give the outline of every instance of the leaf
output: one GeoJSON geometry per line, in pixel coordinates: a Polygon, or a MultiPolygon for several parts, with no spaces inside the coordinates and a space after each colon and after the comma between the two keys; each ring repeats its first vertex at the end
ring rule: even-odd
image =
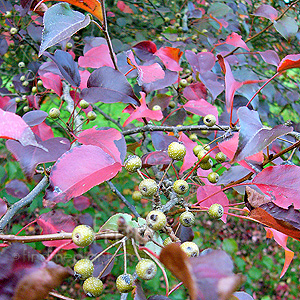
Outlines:
{"type": "Polygon", "coordinates": [[[264,17],[272,21],[275,21],[277,19],[278,15],[278,11],[276,9],[269,5],[263,4],[264,5],[260,5],[254,12],[253,15],[258,16],[264,17]]]}
{"type": "Polygon", "coordinates": [[[36,166],[41,163],[46,163],[55,161],[63,154],[70,149],[70,144],[69,140],[65,138],[52,138],[45,141],[40,141],[40,143],[44,148],[49,150],[47,152],[37,147],[29,145],[30,146],[24,146],[19,143],[15,141],[7,141],[6,144],[7,149],[14,155],[19,162],[21,167],[25,174],[28,179],[32,179],[35,171],[36,166]]]}
{"type": "Polygon", "coordinates": [[[147,300],[171,300],[171,299],[165,296],[161,295],[154,295],[150,296],[147,300]]]}
{"type": "MultiPolygon", "coordinates": [[[[54,210],[47,213],[41,214],[37,220],[38,225],[42,227],[42,234],[53,234],[61,232],[67,232],[71,233],[77,225],[77,223],[71,215],[67,215],[62,212],[62,210],[54,210]]],[[[52,241],[44,241],[42,242],[45,246],[50,247],[58,247],[72,240],[54,240],[52,241]]],[[[72,243],[62,248],[65,249],[72,249],[78,247],[73,243],[72,243]]]]}
{"type": "Polygon", "coordinates": [[[0,199],[0,219],[7,211],[7,205],[5,201],[1,198],[0,199]]]}
{"type": "Polygon", "coordinates": [[[277,166],[271,166],[266,168],[255,176],[252,182],[264,193],[270,196],[275,204],[283,208],[288,208],[292,204],[294,204],[295,209],[300,209],[300,196],[299,192],[300,176],[300,167],[293,165],[279,165],[277,166]]]}
{"type": "Polygon", "coordinates": [[[147,299],[143,290],[141,283],[138,279],[135,279],[134,283],[136,287],[135,291],[134,300],[147,300],[147,299]]]}
{"type": "Polygon", "coordinates": [[[219,2],[215,3],[212,3],[209,7],[208,12],[207,10],[207,15],[212,15],[216,18],[221,18],[225,16],[230,13],[232,13],[232,9],[227,5],[223,3],[219,2]]]}
{"type": "Polygon", "coordinates": [[[172,160],[168,155],[166,151],[164,150],[160,150],[158,151],[154,151],[146,154],[142,156],[142,164],[143,168],[148,168],[152,166],[159,165],[168,165],[172,160]]]}
{"type": "Polygon", "coordinates": [[[157,121],[161,120],[163,117],[161,110],[157,111],[155,111],[148,109],[145,98],[146,94],[144,92],[140,92],[141,97],[140,100],[140,106],[135,108],[135,109],[131,114],[126,120],[123,125],[123,127],[124,127],[134,120],[137,119],[144,118],[157,121]]]}
{"type": "Polygon", "coordinates": [[[201,99],[196,101],[192,100],[188,101],[183,107],[185,110],[197,115],[204,116],[205,116],[208,114],[213,114],[216,118],[216,123],[218,123],[218,112],[217,108],[205,100],[203,99],[201,99]]]}
{"type": "Polygon", "coordinates": [[[294,18],[288,17],[289,16],[285,16],[278,21],[274,21],[274,28],[287,40],[291,37],[292,37],[296,35],[298,31],[298,25],[294,18]]]}
{"type": "Polygon", "coordinates": [[[150,92],[162,89],[169,86],[173,84],[178,81],[178,76],[177,72],[174,72],[169,70],[165,70],[165,77],[156,81],[149,83],[145,83],[143,86],[143,88],[146,93],[150,93],[150,92]]]}
{"type": "Polygon", "coordinates": [[[195,100],[206,99],[207,95],[207,91],[205,85],[201,82],[197,82],[191,84],[185,88],[184,87],[183,96],[188,100],[195,100]]]}
{"type": "Polygon", "coordinates": [[[180,66],[179,61],[183,53],[179,48],[166,47],[162,47],[153,54],[157,56],[162,60],[162,61],[166,67],[168,69],[172,71],[181,71],[182,69],[180,66]]]}
{"type": "Polygon", "coordinates": [[[234,32],[232,32],[226,39],[225,44],[227,44],[231,45],[235,47],[240,47],[246,49],[247,51],[251,51],[250,50],[246,44],[242,39],[242,36],[234,32]]]}
{"type": "Polygon", "coordinates": [[[201,81],[210,92],[212,95],[213,99],[217,99],[216,98],[224,89],[224,84],[221,82],[219,82],[219,78],[216,74],[211,71],[204,73],[199,75],[199,78],[201,81]]]}
{"type": "Polygon", "coordinates": [[[238,300],[254,300],[254,298],[248,294],[244,292],[236,292],[233,294],[237,299],[238,300]]]}
{"type": "Polygon", "coordinates": [[[259,152],[264,149],[279,137],[293,131],[294,128],[283,125],[278,125],[273,128],[265,128],[260,121],[258,113],[254,110],[250,110],[246,107],[240,107],[237,112],[239,119],[240,126],[239,137],[239,142],[238,147],[232,160],[235,161],[239,161],[259,152]]]}
{"type": "Polygon", "coordinates": [[[113,128],[98,128],[94,127],[83,131],[79,134],[78,138],[78,142],[79,142],[85,145],[92,145],[100,147],[101,149],[112,157],[118,162],[123,163],[126,155],[126,142],[124,136],[117,130],[113,128]]]}
{"type": "MultiPolygon", "coordinates": [[[[118,213],[116,214],[115,214],[108,219],[100,229],[99,232],[102,231],[107,230],[118,231],[118,221],[120,217],[123,217],[125,221],[127,224],[131,224],[132,222],[132,216],[126,213],[118,213]]],[[[135,227],[137,227],[136,225],[135,227]]]]}
{"type": "Polygon", "coordinates": [[[185,171],[189,169],[196,163],[198,159],[193,153],[193,148],[198,145],[196,144],[198,143],[194,142],[190,139],[183,133],[181,133],[179,139],[179,141],[183,143],[185,145],[186,149],[186,155],[184,156],[183,163],[179,172],[179,174],[181,174],[185,171]]]}
{"type": "Polygon", "coordinates": [[[109,266],[106,269],[100,278],[102,278],[106,276],[110,273],[113,268],[115,259],[112,259],[111,263],[110,261],[110,264],[109,261],[112,257],[112,254],[108,253],[103,253],[101,256],[94,261],[93,260],[94,268],[93,276],[96,277],[100,274],[100,273],[106,266],[108,263],[109,263],[109,266]]]}
{"type": "Polygon", "coordinates": [[[84,145],[79,147],[76,147],[65,153],[59,159],[52,168],[50,175],[50,186],[46,189],[45,200],[47,201],[56,203],[59,202],[67,202],[72,198],[81,195],[96,185],[101,184],[101,183],[114,177],[121,169],[122,165],[100,148],[96,146],[88,145],[84,145]],[[67,176],[64,174],[72,174],[72,176],[67,176]]]}
{"type": "Polygon", "coordinates": [[[29,194],[29,189],[26,184],[22,181],[15,179],[13,179],[5,185],[6,192],[10,195],[17,198],[22,198],[29,194]]]}
{"type": "Polygon", "coordinates": [[[277,70],[277,72],[282,72],[289,69],[295,68],[299,68],[300,66],[300,54],[291,54],[293,55],[288,55],[284,57],[279,64],[277,70]]]}
{"type": "Polygon", "coordinates": [[[173,136],[165,134],[165,133],[157,131],[154,131],[150,133],[151,135],[152,143],[155,149],[155,150],[159,151],[160,150],[167,150],[169,144],[175,141],[177,141],[177,138],[173,136]]]}
{"type": "Polygon", "coordinates": [[[91,201],[88,197],[82,196],[78,196],[73,199],[73,202],[74,208],[80,211],[82,211],[86,209],[91,206],[91,201]]]}
{"type": "Polygon", "coordinates": [[[210,52],[201,52],[197,54],[190,50],[186,50],[185,53],[186,58],[196,74],[198,72],[201,74],[209,71],[214,67],[215,63],[215,56],[210,52]]]}
{"type": "Polygon", "coordinates": [[[223,250],[232,255],[236,253],[238,250],[238,246],[236,241],[234,240],[236,239],[231,238],[227,238],[223,240],[222,247],[223,250]]]}
{"type": "Polygon", "coordinates": [[[273,50],[267,50],[263,52],[259,52],[259,53],[264,61],[269,64],[275,65],[277,67],[279,65],[280,61],[278,54],[273,50]]]}
{"type": "MultiPolygon", "coordinates": [[[[43,33],[42,40],[39,52],[39,57],[43,54],[46,49],[70,37],[75,33],[90,24],[90,17],[78,12],[71,9],[69,4],[63,3],[59,3],[52,6],[45,12],[43,20],[44,24],[44,28],[43,33]]],[[[85,2],[100,3],[96,0],[84,0],[81,5],[85,11],[87,8],[84,4],[85,2]]],[[[76,1],[70,0],[65,2],[71,2],[80,4],[80,1],[74,0],[76,1]]]]}
{"type": "Polygon", "coordinates": [[[48,114],[45,112],[41,110],[33,110],[35,111],[30,111],[24,114],[22,118],[30,127],[35,126],[41,123],[47,118],[48,114]]]}
{"type": "Polygon", "coordinates": [[[87,84],[88,88],[82,90],[81,97],[90,103],[95,103],[99,102],[108,103],[113,103],[120,102],[133,104],[139,106],[140,104],[138,99],[135,95],[131,86],[128,82],[125,76],[120,72],[110,67],[104,66],[94,71],[89,78],[87,84]]]}
{"type": "Polygon", "coordinates": [[[124,13],[128,13],[133,14],[133,12],[131,8],[122,1],[120,0],[117,3],[117,7],[124,13]]]}
{"type": "Polygon", "coordinates": [[[43,54],[53,60],[55,64],[56,64],[65,80],[73,86],[75,87],[79,87],[81,79],[80,76],[78,69],[77,63],[75,63],[70,53],[60,50],[56,50],[53,56],[50,53],[46,52],[43,54]]]}
{"type": "Polygon", "coordinates": [[[187,116],[187,115],[186,111],[182,108],[181,108],[178,110],[169,117],[168,118],[164,120],[164,124],[167,125],[174,126],[178,125],[182,125],[187,116]]]}
{"type": "Polygon", "coordinates": [[[168,108],[170,101],[173,97],[166,94],[161,94],[159,93],[155,95],[148,104],[148,107],[152,110],[155,105],[159,105],[160,106],[162,111],[163,111],[168,108]]]}
{"type": "Polygon", "coordinates": [[[39,137],[44,141],[50,139],[50,138],[54,138],[54,135],[51,127],[44,122],[42,122],[42,123],[31,128],[34,133],[35,134],[39,137]]]}
{"type": "Polygon", "coordinates": [[[17,140],[24,146],[28,146],[29,145],[41,148],[45,151],[48,151],[44,147],[37,142],[33,133],[29,126],[25,122],[21,117],[15,114],[10,112],[4,111],[0,108],[0,138],[12,139],[17,140]]]}
{"type": "Polygon", "coordinates": [[[154,58],[154,54],[157,50],[157,48],[154,42],[150,41],[142,41],[133,46],[133,49],[136,55],[141,59],[145,61],[146,60],[151,60],[154,58]]]}
{"type": "Polygon", "coordinates": [[[245,203],[248,209],[251,210],[254,208],[260,207],[262,205],[272,201],[273,200],[269,197],[256,191],[248,186],[246,186],[245,201],[245,203]]]}

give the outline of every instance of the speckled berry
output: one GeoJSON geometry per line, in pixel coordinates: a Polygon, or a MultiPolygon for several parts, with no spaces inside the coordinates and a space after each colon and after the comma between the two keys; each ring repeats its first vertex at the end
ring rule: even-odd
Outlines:
{"type": "Polygon", "coordinates": [[[150,211],[146,218],[147,225],[151,228],[156,231],[160,230],[166,225],[167,221],[166,215],[162,212],[157,210],[150,211]]]}
{"type": "Polygon", "coordinates": [[[124,273],[124,274],[118,276],[116,282],[116,286],[119,292],[122,293],[127,293],[133,290],[133,278],[131,274],[124,273]]]}
{"type": "Polygon", "coordinates": [[[25,67],[25,63],[22,61],[18,63],[18,67],[20,68],[24,68],[25,67]]]}
{"type": "Polygon", "coordinates": [[[218,152],[215,157],[215,158],[218,163],[221,163],[225,162],[226,158],[226,155],[222,152],[218,152]]]}
{"type": "Polygon", "coordinates": [[[152,109],[154,111],[161,111],[162,109],[160,105],[154,105],[152,109]]]}
{"type": "Polygon", "coordinates": [[[183,143],[179,142],[172,142],[168,147],[168,156],[173,159],[176,160],[182,160],[184,157],[186,153],[186,148],[183,143]]]}
{"type": "Polygon", "coordinates": [[[143,279],[144,280],[148,280],[152,279],[156,275],[157,269],[157,267],[153,260],[147,259],[143,259],[139,261],[136,267],[136,272],[139,278],[143,279]]]}
{"type": "Polygon", "coordinates": [[[211,205],[208,211],[208,216],[209,214],[210,218],[215,219],[219,219],[223,216],[224,212],[223,206],[220,204],[216,203],[211,205]]]}
{"type": "Polygon", "coordinates": [[[94,240],[94,235],[95,235],[93,230],[90,226],[86,225],[80,225],[76,227],[75,227],[72,233],[72,239],[74,243],[78,246],[83,247],[85,247],[91,244],[94,240]]]}
{"type": "Polygon", "coordinates": [[[180,215],[179,220],[181,224],[182,225],[186,227],[191,227],[195,222],[195,217],[193,213],[189,211],[186,211],[184,212],[180,215]]]}
{"type": "Polygon", "coordinates": [[[142,198],[142,193],[139,191],[134,191],[132,195],[132,199],[135,201],[140,201],[142,198]]]}
{"type": "Polygon", "coordinates": [[[182,195],[186,193],[189,189],[188,183],[184,180],[176,180],[173,185],[173,189],[177,194],[182,195]]]}
{"type": "Polygon", "coordinates": [[[141,158],[135,155],[130,155],[126,161],[125,160],[124,166],[127,171],[132,173],[135,172],[142,167],[142,163],[141,158]]]}
{"type": "Polygon", "coordinates": [[[189,257],[194,257],[199,256],[199,249],[197,245],[193,242],[185,242],[181,244],[180,247],[189,257]]]}
{"type": "Polygon", "coordinates": [[[57,108],[51,108],[49,112],[49,116],[53,119],[55,119],[59,117],[60,115],[60,110],[57,108]]]}
{"type": "Polygon", "coordinates": [[[103,291],[103,284],[101,280],[95,277],[90,277],[86,279],[83,284],[83,289],[86,295],[90,297],[96,297],[100,296],[103,291]]]}
{"type": "Polygon", "coordinates": [[[207,178],[210,183],[217,183],[219,179],[219,177],[218,173],[214,172],[212,172],[208,174],[207,178]]]}
{"type": "Polygon", "coordinates": [[[207,151],[203,149],[204,150],[201,150],[199,151],[197,156],[199,160],[201,160],[202,163],[205,163],[209,161],[210,156],[211,155],[207,154],[207,151]]]}
{"type": "Polygon", "coordinates": [[[157,183],[152,179],[145,179],[141,181],[139,185],[139,189],[143,196],[150,197],[154,195],[157,191],[157,183]]]}
{"type": "Polygon", "coordinates": [[[198,154],[202,149],[203,151],[203,146],[202,145],[198,145],[193,148],[193,152],[195,156],[198,156],[198,154]]]}
{"type": "Polygon", "coordinates": [[[188,85],[188,81],[185,79],[181,79],[179,83],[179,86],[182,88],[186,87],[188,85]]]}
{"type": "Polygon", "coordinates": [[[18,29],[14,27],[13,26],[10,30],[11,35],[15,35],[18,31],[18,29]]]}
{"type": "Polygon", "coordinates": [[[210,114],[206,115],[203,119],[203,122],[206,126],[211,127],[216,124],[216,117],[214,116],[215,115],[210,114]]]}
{"type": "Polygon", "coordinates": [[[87,259],[81,259],[75,264],[74,269],[74,274],[75,278],[84,280],[92,276],[92,275],[94,271],[94,266],[91,260],[87,259]]]}

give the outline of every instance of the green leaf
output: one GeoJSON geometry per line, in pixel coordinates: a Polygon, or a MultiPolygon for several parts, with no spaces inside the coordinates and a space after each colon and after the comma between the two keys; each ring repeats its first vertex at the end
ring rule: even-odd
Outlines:
{"type": "Polygon", "coordinates": [[[238,251],[238,246],[236,241],[232,238],[228,239],[224,239],[223,242],[222,246],[223,250],[230,254],[233,254],[238,251]]]}
{"type": "Polygon", "coordinates": [[[232,9],[230,7],[223,3],[213,3],[209,8],[207,14],[209,15],[210,13],[213,17],[217,18],[221,18],[228,14],[228,13],[232,13],[232,9]]]}
{"type": "Polygon", "coordinates": [[[273,268],[274,264],[273,259],[271,257],[267,256],[263,256],[262,261],[262,262],[266,267],[269,271],[270,270],[273,268]]]}
{"type": "Polygon", "coordinates": [[[262,278],[262,273],[258,268],[254,267],[253,266],[250,270],[249,268],[248,274],[250,278],[254,280],[258,280],[262,278]]]}
{"type": "Polygon", "coordinates": [[[278,21],[279,22],[274,21],[274,26],[277,31],[286,39],[295,35],[298,31],[298,27],[297,23],[293,18],[289,17],[283,17],[283,18],[278,21]]]}
{"type": "MultiPolygon", "coordinates": [[[[154,243],[153,242],[149,242],[145,244],[146,249],[147,248],[153,252],[157,255],[159,255],[162,249],[162,248],[158,246],[154,243]]],[[[155,232],[153,236],[153,240],[159,244],[163,245],[163,241],[160,235],[158,234],[160,233],[155,232]]]]}
{"type": "Polygon", "coordinates": [[[118,231],[118,227],[117,223],[119,218],[122,217],[125,219],[126,223],[132,226],[133,227],[137,227],[137,222],[133,221],[132,220],[132,216],[128,214],[124,213],[118,213],[109,218],[101,228],[100,230],[108,230],[118,231]],[[135,225],[135,226],[132,225],[136,224],[135,225]]]}

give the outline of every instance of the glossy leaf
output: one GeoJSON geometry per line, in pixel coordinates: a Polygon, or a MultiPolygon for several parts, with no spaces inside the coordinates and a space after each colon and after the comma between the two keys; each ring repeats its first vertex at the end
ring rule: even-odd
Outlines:
{"type": "Polygon", "coordinates": [[[201,52],[197,54],[190,50],[186,50],[185,53],[186,58],[190,64],[196,74],[198,71],[200,74],[209,71],[214,67],[215,63],[215,56],[210,52],[201,52]]]}
{"type": "Polygon", "coordinates": [[[210,92],[212,95],[213,99],[217,99],[216,98],[224,89],[224,83],[219,81],[219,77],[214,73],[211,71],[198,75],[201,81],[210,92]]]}
{"type": "MultiPolygon", "coordinates": [[[[29,191],[29,189],[25,183],[24,182],[17,179],[13,179],[5,185],[6,192],[10,195],[17,198],[22,198],[28,195],[29,191]]],[[[42,149],[41,151],[43,151],[42,149]]]]}
{"type": "Polygon", "coordinates": [[[291,37],[295,36],[297,34],[298,30],[298,25],[294,18],[288,17],[289,16],[284,16],[284,17],[277,21],[274,21],[274,28],[287,40],[291,37]]]}
{"type": "Polygon", "coordinates": [[[280,64],[278,65],[277,72],[282,72],[289,69],[295,68],[299,68],[300,66],[300,54],[291,54],[293,55],[289,55],[285,56],[285,58],[281,60],[280,64]]]}
{"type": "Polygon", "coordinates": [[[34,133],[35,134],[39,137],[44,141],[50,139],[50,138],[54,138],[54,135],[51,127],[44,122],[42,122],[42,123],[35,126],[31,128],[34,133]]]}
{"type": "Polygon", "coordinates": [[[165,77],[156,81],[148,83],[144,83],[143,88],[146,93],[150,93],[150,92],[162,89],[169,86],[173,84],[178,81],[178,76],[177,72],[174,72],[169,70],[165,70],[165,77]]]}
{"type": "Polygon", "coordinates": [[[44,74],[39,78],[43,81],[43,85],[45,88],[53,90],[58,96],[61,96],[62,94],[62,84],[60,76],[49,72],[44,74]]]}
{"type": "Polygon", "coordinates": [[[129,103],[136,105],[140,105],[138,98],[135,95],[131,86],[128,82],[125,76],[120,72],[110,67],[104,66],[94,71],[90,76],[87,84],[88,88],[82,90],[81,95],[82,98],[91,103],[103,102],[104,103],[114,103],[118,102],[129,103]]]}
{"type": "MultiPolygon", "coordinates": [[[[45,12],[44,19],[44,27],[42,41],[39,52],[39,57],[43,54],[46,49],[70,37],[75,33],[90,24],[90,17],[78,12],[71,9],[69,4],[65,3],[59,3],[54,5],[53,5],[45,12]]],[[[84,5],[85,1],[98,2],[97,0],[86,0],[82,2],[75,0],[64,1],[67,2],[72,2],[80,4],[85,7],[84,5]]]]}
{"type": "Polygon", "coordinates": [[[133,46],[133,49],[136,55],[141,59],[145,61],[150,60],[151,60],[154,58],[154,54],[157,50],[156,44],[151,41],[142,41],[133,46]]]}
{"type": "Polygon", "coordinates": [[[50,175],[50,186],[47,188],[45,198],[47,201],[55,203],[60,202],[67,202],[72,198],[81,195],[96,185],[101,184],[101,183],[114,177],[121,169],[121,164],[100,148],[96,146],[88,145],[84,145],[79,147],[76,147],[62,155],[60,159],[53,165],[50,175]],[[65,177],[65,173],[72,174],[72,176],[65,177]]]}
{"type": "Polygon", "coordinates": [[[208,11],[207,12],[208,16],[210,14],[214,16],[216,18],[221,18],[228,14],[232,12],[232,10],[229,6],[225,4],[220,2],[215,2],[217,3],[212,3],[209,7],[208,11]]]}
{"type": "Polygon", "coordinates": [[[258,16],[259,16],[267,18],[272,21],[275,21],[278,16],[278,11],[270,5],[264,4],[262,5],[261,5],[254,11],[253,15],[258,16]]]}
{"type": "Polygon", "coordinates": [[[181,71],[182,69],[180,66],[179,61],[183,53],[179,48],[166,47],[162,47],[156,51],[154,55],[158,56],[162,61],[166,67],[168,69],[172,71],[181,71]]]}
{"type": "Polygon", "coordinates": [[[196,101],[192,100],[189,101],[182,107],[186,110],[194,114],[202,116],[205,116],[209,114],[213,114],[216,118],[216,122],[218,123],[218,112],[217,108],[205,100],[203,99],[201,99],[196,101]]]}

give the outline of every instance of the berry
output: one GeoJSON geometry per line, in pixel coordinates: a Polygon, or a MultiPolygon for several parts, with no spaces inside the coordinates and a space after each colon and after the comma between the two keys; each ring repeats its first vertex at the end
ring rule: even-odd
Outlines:
{"type": "Polygon", "coordinates": [[[78,246],[83,247],[85,247],[91,244],[94,240],[94,232],[92,228],[90,226],[86,225],[80,225],[76,227],[75,228],[72,233],[72,239],[74,243],[78,246]]]}
{"type": "Polygon", "coordinates": [[[213,164],[212,160],[210,159],[209,158],[208,162],[202,163],[204,162],[200,162],[199,167],[200,165],[200,168],[204,170],[208,170],[212,168],[213,164]]]}
{"type": "Polygon", "coordinates": [[[208,130],[201,130],[201,134],[203,135],[207,135],[208,134],[208,130]]]}
{"type": "Polygon", "coordinates": [[[154,111],[161,111],[162,109],[161,110],[161,106],[157,105],[154,105],[152,109],[154,111]]]}
{"type": "Polygon", "coordinates": [[[193,148],[193,152],[195,156],[198,156],[199,151],[203,150],[203,147],[200,145],[198,145],[193,148]]]}
{"type": "Polygon", "coordinates": [[[168,147],[168,156],[173,159],[176,160],[182,160],[184,157],[186,153],[186,148],[183,143],[177,142],[172,142],[168,147]]]}
{"type": "Polygon", "coordinates": [[[217,183],[219,179],[219,177],[218,173],[214,172],[212,172],[208,174],[207,178],[210,183],[217,183]]]}
{"type": "Polygon", "coordinates": [[[13,36],[14,35],[18,32],[18,29],[14,27],[13,26],[10,30],[10,32],[13,36]]]}
{"type": "Polygon", "coordinates": [[[213,115],[211,114],[207,114],[209,115],[206,115],[203,119],[204,124],[209,127],[211,127],[216,124],[216,117],[213,115]]]}
{"type": "Polygon", "coordinates": [[[147,259],[143,259],[141,260],[140,260],[136,267],[136,272],[139,278],[143,279],[144,280],[149,280],[153,278],[156,274],[157,270],[157,267],[153,260],[147,259]]]}
{"type": "Polygon", "coordinates": [[[74,41],[79,41],[80,39],[80,37],[79,36],[75,36],[73,37],[74,41]]]}
{"type": "Polygon", "coordinates": [[[27,80],[23,82],[22,85],[22,86],[27,87],[29,84],[29,80],[28,82],[27,80]]]}
{"type": "Polygon", "coordinates": [[[142,165],[142,163],[141,158],[135,155],[130,155],[126,161],[125,161],[124,165],[125,169],[129,172],[135,172],[140,169],[141,169],[142,165]]]}
{"type": "Polygon", "coordinates": [[[204,163],[208,162],[210,157],[208,153],[207,155],[207,151],[203,149],[204,150],[200,150],[197,155],[198,159],[201,160],[202,163],[204,163]]]}
{"type": "Polygon", "coordinates": [[[139,191],[134,191],[132,195],[132,199],[135,201],[140,201],[142,198],[142,193],[139,191]]]}
{"type": "Polygon", "coordinates": [[[193,213],[189,211],[186,211],[184,212],[180,215],[179,220],[182,225],[186,227],[191,227],[195,222],[195,217],[193,213]]]}
{"type": "Polygon", "coordinates": [[[24,68],[25,67],[25,63],[23,62],[19,62],[18,65],[19,68],[24,68]]]}
{"type": "Polygon", "coordinates": [[[218,163],[222,163],[225,162],[226,158],[226,155],[224,153],[220,152],[218,152],[215,157],[215,158],[218,163]]]}
{"type": "Polygon", "coordinates": [[[150,211],[146,218],[147,225],[151,228],[156,231],[160,230],[166,225],[167,221],[166,215],[162,212],[157,210],[152,210],[154,211],[150,211]]]}
{"type": "Polygon", "coordinates": [[[66,45],[66,49],[71,49],[73,46],[71,42],[68,42],[66,45]]]}
{"type": "Polygon", "coordinates": [[[43,85],[43,81],[42,80],[38,80],[37,83],[38,86],[42,87],[43,85]]]}
{"type": "Polygon", "coordinates": [[[22,100],[25,101],[27,100],[27,96],[26,95],[22,95],[22,100]]]}
{"type": "Polygon", "coordinates": [[[185,79],[181,79],[179,83],[179,86],[182,88],[186,87],[188,85],[188,81],[185,79]]]}
{"type": "Polygon", "coordinates": [[[89,111],[87,114],[87,116],[88,120],[92,121],[96,119],[97,118],[97,114],[93,111],[89,111]]]}
{"type": "Polygon", "coordinates": [[[196,41],[198,37],[196,34],[194,35],[190,38],[194,41],[196,41]]]}
{"type": "Polygon", "coordinates": [[[175,108],[176,104],[172,99],[169,103],[169,107],[171,108],[175,108]]]}
{"type": "Polygon", "coordinates": [[[210,218],[215,219],[219,219],[223,216],[224,212],[223,206],[217,203],[211,205],[208,211],[208,213],[210,217],[210,218]]]}
{"type": "Polygon", "coordinates": [[[182,195],[186,193],[189,189],[188,183],[184,180],[176,180],[173,185],[173,189],[177,194],[182,195]]]}
{"type": "Polygon", "coordinates": [[[165,17],[164,20],[166,23],[170,22],[170,18],[169,17],[165,17]]]}
{"type": "Polygon", "coordinates": [[[5,16],[4,14],[5,18],[11,18],[12,16],[12,12],[10,11],[6,11],[5,16]]]}
{"type": "Polygon", "coordinates": [[[161,36],[159,36],[158,39],[158,41],[163,42],[164,40],[165,39],[161,36]]]}
{"type": "Polygon", "coordinates": [[[16,97],[15,100],[16,103],[19,103],[23,100],[19,97],[16,97]]]}
{"type": "Polygon", "coordinates": [[[181,19],[181,14],[180,13],[176,13],[175,16],[175,18],[179,19],[180,17],[181,19]]]}
{"type": "Polygon", "coordinates": [[[127,293],[133,290],[133,278],[131,274],[124,273],[124,274],[118,276],[116,282],[116,286],[119,292],[122,293],[127,293]]]}
{"type": "Polygon", "coordinates": [[[53,119],[55,119],[59,117],[60,115],[60,110],[57,108],[51,108],[49,112],[49,116],[53,119]]]}
{"type": "Polygon", "coordinates": [[[197,245],[193,242],[185,242],[181,244],[180,247],[187,255],[187,256],[192,257],[200,256],[199,255],[199,249],[197,245]]]}
{"type": "Polygon", "coordinates": [[[166,246],[172,243],[173,242],[171,238],[169,237],[168,237],[163,241],[163,245],[166,246]]]}
{"type": "Polygon", "coordinates": [[[20,77],[20,81],[25,81],[26,80],[25,75],[23,75],[20,77]]]}
{"type": "Polygon", "coordinates": [[[37,88],[38,87],[34,86],[32,88],[32,93],[36,93],[37,92],[37,88]]]}
{"type": "Polygon", "coordinates": [[[25,113],[29,111],[30,109],[30,107],[29,106],[25,106],[24,105],[23,110],[25,113]]]}
{"type": "Polygon", "coordinates": [[[194,132],[194,134],[191,134],[189,137],[191,140],[195,142],[197,140],[197,136],[194,132]]]}
{"type": "Polygon", "coordinates": [[[150,197],[154,195],[157,191],[157,183],[152,179],[145,179],[141,181],[139,185],[139,189],[143,196],[150,197]]]}
{"type": "Polygon", "coordinates": [[[74,274],[75,278],[79,278],[84,280],[92,276],[92,275],[94,271],[94,266],[91,260],[87,259],[81,259],[75,264],[74,269],[74,274]]]}
{"type": "Polygon", "coordinates": [[[96,297],[100,296],[103,291],[103,284],[101,280],[95,277],[90,277],[86,279],[83,284],[83,289],[86,295],[90,297],[96,297]]]}
{"type": "Polygon", "coordinates": [[[180,23],[177,22],[173,24],[175,28],[179,28],[180,27],[180,23]]]}
{"type": "Polygon", "coordinates": [[[204,144],[203,147],[204,150],[209,151],[210,149],[210,145],[206,144],[204,144]]]}
{"type": "Polygon", "coordinates": [[[83,99],[79,102],[79,106],[83,109],[85,109],[89,107],[89,103],[85,100],[83,99]]]}

